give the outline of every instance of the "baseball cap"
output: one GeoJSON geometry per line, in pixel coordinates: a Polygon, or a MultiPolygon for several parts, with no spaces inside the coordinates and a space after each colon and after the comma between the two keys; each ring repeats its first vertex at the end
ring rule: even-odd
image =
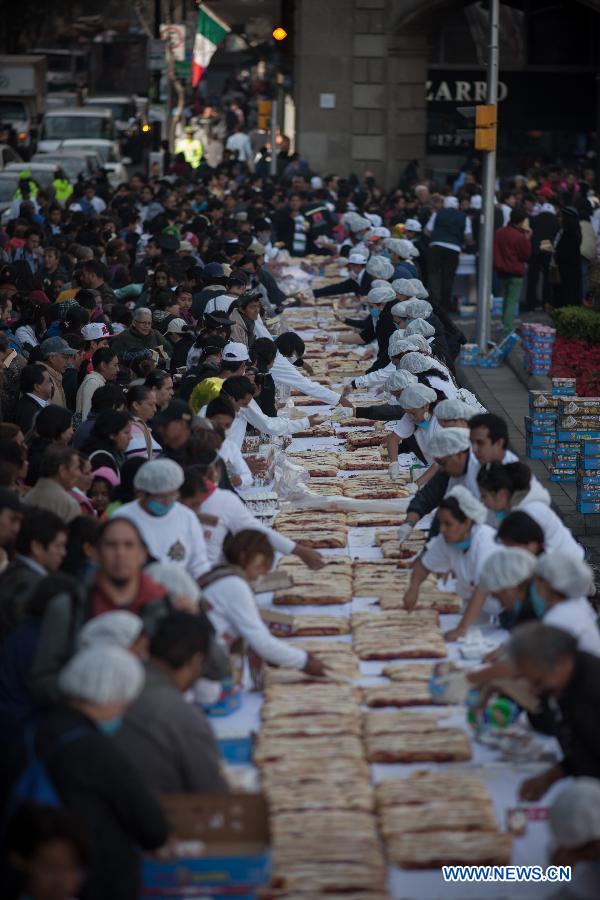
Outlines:
{"type": "Polygon", "coordinates": [[[257,255],[257,256],[261,256],[265,254],[266,248],[262,243],[258,241],[254,241],[249,247],[249,251],[257,255]]]}
{"type": "Polygon", "coordinates": [[[205,323],[215,327],[232,327],[235,323],[223,312],[216,311],[209,313],[205,313],[204,318],[205,323]]]}
{"type": "Polygon", "coordinates": [[[167,329],[167,333],[171,333],[180,334],[185,333],[189,330],[187,324],[183,318],[175,318],[168,323],[167,329]]]}
{"type": "Polygon", "coordinates": [[[205,266],[203,271],[204,275],[216,277],[224,277],[224,272],[223,267],[220,263],[212,262],[205,266]]]}
{"type": "Polygon", "coordinates": [[[404,224],[404,228],[408,231],[420,233],[422,230],[422,226],[418,219],[412,218],[408,218],[404,224]]]}
{"type": "Polygon", "coordinates": [[[234,361],[243,362],[250,359],[247,347],[242,342],[229,342],[224,348],[222,357],[224,361],[234,361]]]}
{"type": "Polygon", "coordinates": [[[82,327],[81,332],[82,337],[87,341],[113,338],[115,335],[111,332],[106,324],[97,322],[99,323],[90,323],[87,325],[82,327]]]}
{"type": "Polygon", "coordinates": [[[40,346],[40,349],[43,357],[45,358],[52,354],[59,354],[67,356],[72,356],[76,355],[78,351],[69,347],[66,341],[57,336],[46,339],[40,346]]]}
{"type": "Polygon", "coordinates": [[[192,416],[192,412],[187,402],[179,399],[176,399],[171,401],[165,409],[157,413],[153,419],[153,423],[159,425],[165,425],[177,421],[183,420],[191,422],[192,416]]]}
{"type": "Polygon", "coordinates": [[[179,251],[192,252],[194,248],[191,242],[187,240],[182,240],[179,245],[179,251]]]}
{"type": "Polygon", "coordinates": [[[349,254],[348,261],[349,263],[359,265],[366,265],[367,261],[367,257],[365,254],[358,252],[354,252],[349,254]]]}

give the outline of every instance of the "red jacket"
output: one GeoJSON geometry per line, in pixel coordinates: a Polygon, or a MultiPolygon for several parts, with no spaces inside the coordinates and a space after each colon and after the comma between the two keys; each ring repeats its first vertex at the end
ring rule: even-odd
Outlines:
{"type": "Polygon", "coordinates": [[[499,274],[505,276],[520,277],[525,274],[525,265],[531,254],[531,242],[521,229],[514,225],[510,224],[499,229],[495,232],[493,251],[493,261],[494,267],[499,274]]]}

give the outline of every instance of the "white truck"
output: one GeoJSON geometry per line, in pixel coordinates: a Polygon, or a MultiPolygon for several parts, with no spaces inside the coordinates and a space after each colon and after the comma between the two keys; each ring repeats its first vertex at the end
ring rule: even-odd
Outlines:
{"type": "Polygon", "coordinates": [[[46,60],[44,56],[26,55],[0,55],[0,125],[10,126],[15,136],[16,150],[27,159],[36,149],[38,125],[45,111],[46,97],[46,60]]]}

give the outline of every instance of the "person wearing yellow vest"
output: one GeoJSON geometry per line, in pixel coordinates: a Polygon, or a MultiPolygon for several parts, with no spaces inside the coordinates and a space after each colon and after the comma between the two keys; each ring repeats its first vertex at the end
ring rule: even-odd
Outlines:
{"type": "Polygon", "coordinates": [[[31,170],[27,169],[23,169],[19,174],[19,184],[13,196],[13,200],[35,198],[38,192],[38,186],[31,176],[31,170]],[[24,196],[25,193],[28,196],[24,196]]]}
{"type": "Polygon", "coordinates": [[[55,172],[55,178],[52,183],[55,193],[55,197],[58,202],[62,204],[66,203],[73,193],[73,188],[66,176],[64,172],[61,168],[57,168],[55,172]]]}
{"type": "Polygon", "coordinates": [[[197,168],[200,164],[203,154],[203,146],[201,141],[194,137],[193,128],[187,127],[183,136],[176,142],[175,149],[175,153],[183,153],[186,161],[192,168],[197,168]]]}

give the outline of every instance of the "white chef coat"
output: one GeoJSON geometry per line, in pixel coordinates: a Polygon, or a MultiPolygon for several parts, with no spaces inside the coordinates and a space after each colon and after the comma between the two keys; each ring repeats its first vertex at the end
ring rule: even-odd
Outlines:
{"type": "Polygon", "coordinates": [[[159,562],[174,563],[182,566],[195,580],[210,568],[205,541],[200,523],[195,513],[179,502],[175,503],[172,509],[164,516],[153,516],[146,512],[137,500],[120,506],[113,514],[113,518],[122,517],[131,520],[138,528],[150,554],[159,562]]]}
{"type": "Polygon", "coordinates": [[[218,524],[214,526],[202,524],[209,562],[213,565],[223,561],[222,552],[223,543],[228,532],[235,534],[244,529],[256,530],[266,534],[274,550],[285,555],[292,553],[295,545],[294,541],[283,536],[273,529],[264,525],[250,512],[248,508],[237,495],[230,491],[217,488],[201,505],[201,512],[218,518],[218,524]]]}
{"type": "Polygon", "coordinates": [[[265,415],[253,399],[248,406],[239,410],[233,423],[228,432],[228,438],[241,447],[246,431],[248,423],[261,432],[272,436],[283,436],[293,434],[298,431],[303,431],[310,428],[310,423],[307,416],[301,419],[291,420],[284,417],[270,417],[265,415]]]}
{"type": "Polygon", "coordinates": [[[364,375],[358,376],[354,379],[357,388],[368,387],[376,387],[384,384],[387,379],[392,373],[396,371],[396,365],[390,362],[387,366],[364,375]]]}
{"type": "Polygon", "coordinates": [[[570,633],[577,639],[578,649],[600,657],[600,632],[598,626],[597,617],[589,601],[585,598],[574,598],[557,603],[546,612],[543,617],[544,624],[554,626],[570,633]]]}
{"type": "MultiPolygon", "coordinates": [[[[495,539],[495,532],[491,527],[485,524],[474,524],[471,531],[471,545],[466,552],[455,548],[446,543],[442,535],[438,535],[430,540],[427,545],[422,560],[423,566],[430,571],[440,573],[452,571],[456,579],[457,593],[465,600],[470,597],[479,584],[481,572],[489,555],[498,549],[495,539]]],[[[496,612],[499,608],[496,600],[492,610],[492,604],[486,601],[486,608],[488,612],[496,612]]]]}
{"type": "Polygon", "coordinates": [[[568,553],[579,559],[584,559],[584,548],[576,541],[571,532],[563,523],[557,514],[546,504],[540,500],[534,500],[528,501],[527,497],[513,509],[518,510],[526,513],[539,524],[544,533],[544,548],[547,553],[558,551],[568,553]]]}
{"type": "Polygon", "coordinates": [[[278,351],[270,373],[276,385],[279,384],[289,386],[294,389],[300,390],[306,395],[325,402],[332,406],[336,406],[340,399],[340,394],[306,377],[285,357],[278,351]]]}
{"type": "Polygon", "coordinates": [[[433,464],[434,458],[429,451],[429,443],[432,437],[442,428],[434,415],[431,420],[428,428],[417,427],[406,412],[400,420],[387,423],[388,429],[394,433],[402,440],[406,439],[414,435],[416,441],[428,465],[433,464]]]}
{"type": "Polygon", "coordinates": [[[243,637],[249,645],[260,657],[273,664],[301,670],[306,665],[307,653],[273,636],[261,619],[251,587],[242,577],[231,575],[217,580],[203,589],[203,597],[211,606],[207,613],[216,631],[218,638],[228,646],[238,637],[243,637]]]}
{"type": "Polygon", "coordinates": [[[254,481],[253,475],[244,458],[239,447],[234,441],[227,437],[224,441],[219,451],[219,455],[224,462],[233,470],[234,474],[241,478],[241,487],[248,487],[252,485],[254,481]]]}

